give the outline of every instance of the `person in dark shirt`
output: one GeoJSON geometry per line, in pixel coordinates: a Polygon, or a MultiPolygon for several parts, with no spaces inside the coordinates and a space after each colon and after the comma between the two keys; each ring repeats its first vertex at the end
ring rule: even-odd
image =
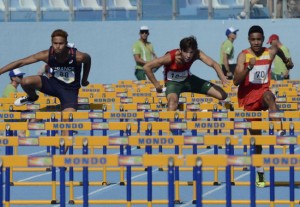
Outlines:
{"type": "MultiPolygon", "coordinates": [[[[39,97],[35,91],[39,91],[48,95],[56,97],[60,100],[61,107],[61,111],[66,112],[76,112],[78,105],[78,94],[81,86],[87,86],[89,83],[88,78],[91,65],[91,58],[89,54],[77,50],[75,47],[68,45],[68,33],[60,28],[52,32],[51,39],[52,44],[50,48],[31,55],[22,59],[17,60],[10,63],[0,69],[0,76],[4,73],[20,67],[41,61],[47,64],[51,69],[51,75],[46,76],[42,75],[36,75],[24,77],[21,82],[21,86],[28,95],[19,98],[14,102],[15,106],[19,106],[34,103],[39,97]],[[82,79],[81,76],[81,70],[83,66],[82,79]]],[[[68,135],[68,131],[66,130],[62,131],[63,136],[68,135]]]]}
{"type": "Polygon", "coordinates": [[[52,32],[51,39],[52,44],[50,48],[29,56],[25,58],[14,61],[8,64],[0,69],[0,75],[8,71],[27,65],[41,61],[45,62],[50,67],[53,69],[52,76],[46,77],[48,76],[37,75],[24,77],[21,82],[21,86],[27,95],[16,100],[14,104],[17,106],[34,103],[38,98],[36,91],[37,90],[44,93],[59,98],[61,105],[61,110],[71,112],[77,110],[77,101],[79,89],[82,86],[86,86],[89,84],[88,80],[91,64],[91,58],[89,54],[78,51],[76,48],[68,46],[67,36],[68,37],[67,32],[61,29],[58,29],[52,32]],[[83,66],[83,74],[81,80],[81,69],[83,66]]]}

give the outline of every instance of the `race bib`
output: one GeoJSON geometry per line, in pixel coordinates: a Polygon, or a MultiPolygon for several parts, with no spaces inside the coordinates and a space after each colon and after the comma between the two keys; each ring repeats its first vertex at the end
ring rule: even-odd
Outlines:
{"type": "Polygon", "coordinates": [[[253,83],[254,84],[263,84],[268,83],[269,79],[268,81],[268,66],[264,65],[260,66],[255,66],[249,73],[249,82],[253,83]]]}
{"type": "Polygon", "coordinates": [[[187,70],[180,72],[168,71],[167,76],[167,80],[179,82],[184,81],[188,76],[188,71],[187,70]]]}
{"type": "Polygon", "coordinates": [[[75,78],[75,74],[74,71],[58,70],[56,70],[54,74],[54,77],[66,83],[70,83],[74,82],[75,78]]]}

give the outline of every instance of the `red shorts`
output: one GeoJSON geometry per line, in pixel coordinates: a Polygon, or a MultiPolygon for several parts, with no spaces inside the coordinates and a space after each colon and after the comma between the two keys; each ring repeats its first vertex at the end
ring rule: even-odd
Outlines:
{"type": "MultiPolygon", "coordinates": [[[[263,102],[263,100],[262,100],[255,102],[244,106],[244,110],[247,111],[258,111],[267,110],[268,108],[263,102]]],[[[245,120],[250,121],[261,121],[261,119],[257,118],[255,118],[253,119],[249,118],[245,120]]]]}

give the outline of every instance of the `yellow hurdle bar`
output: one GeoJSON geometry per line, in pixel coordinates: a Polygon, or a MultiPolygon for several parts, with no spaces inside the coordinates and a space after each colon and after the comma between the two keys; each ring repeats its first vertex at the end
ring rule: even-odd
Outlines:
{"type": "Polygon", "coordinates": [[[10,136],[8,137],[4,136],[0,136],[0,146],[19,146],[19,142],[18,137],[14,136],[10,136]]]}
{"type": "Polygon", "coordinates": [[[251,139],[254,138],[255,142],[255,144],[260,145],[276,145],[277,142],[276,135],[251,135],[247,136],[249,135],[246,135],[242,136],[242,143],[243,145],[247,145],[250,146],[251,144],[251,139]]]}
{"type": "MultiPolygon", "coordinates": [[[[69,136],[41,136],[38,138],[39,146],[54,146],[59,147],[62,140],[64,141],[64,145],[67,146],[73,146],[73,137],[69,136]]],[[[26,141],[26,138],[24,138],[24,141],[26,141]]]]}
{"type": "MultiPolygon", "coordinates": [[[[99,167],[108,166],[115,167],[119,166],[120,160],[118,155],[54,155],[53,158],[53,165],[57,167],[99,167]]],[[[133,158],[134,160],[134,155],[133,158]]]]}
{"type": "Polygon", "coordinates": [[[284,155],[252,155],[252,165],[255,166],[262,166],[266,167],[270,166],[279,167],[300,166],[300,155],[296,154],[298,155],[292,154],[294,155],[288,154],[284,155]]]}
{"type": "Polygon", "coordinates": [[[104,98],[100,97],[102,98],[98,97],[100,98],[90,98],[89,101],[90,99],[90,103],[96,103],[94,104],[98,103],[96,104],[100,103],[105,104],[120,103],[120,97],[108,98],[104,98]]]}
{"type": "Polygon", "coordinates": [[[194,121],[190,122],[187,122],[187,129],[191,130],[195,129],[199,130],[208,129],[234,129],[234,122],[228,121],[194,121]]]}
{"type": "Polygon", "coordinates": [[[205,96],[198,96],[190,97],[186,96],[186,102],[189,103],[211,103],[209,102],[218,103],[219,101],[220,100],[211,97],[205,96]]]}
{"type": "Polygon", "coordinates": [[[267,119],[269,117],[269,113],[266,111],[228,111],[228,117],[226,118],[235,118],[233,119],[240,118],[256,118],[267,119]]]}
{"type": "Polygon", "coordinates": [[[204,135],[204,145],[216,145],[223,146],[227,144],[236,145],[239,143],[238,136],[230,135],[204,135]]]}
{"type": "MultiPolygon", "coordinates": [[[[44,125],[44,129],[49,130],[91,130],[92,128],[92,123],[90,122],[46,122],[44,125]]],[[[43,125],[42,123],[41,126],[43,125]]]]}
{"type": "MultiPolygon", "coordinates": [[[[76,136],[74,139],[73,146],[83,146],[83,143],[87,142],[87,145],[90,146],[106,146],[110,145],[110,141],[108,136],[76,136]]],[[[122,140],[126,139],[128,139],[124,137],[123,139],[121,138],[123,137],[119,137],[119,140],[122,140]]]]}
{"type": "Polygon", "coordinates": [[[21,112],[0,112],[0,120],[6,120],[17,119],[21,119],[21,112]]]}
{"type": "Polygon", "coordinates": [[[36,115],[35,118],[40,119],[49,119],[54,118],[60,120],[61,118],[61,112],[35,112],[36,115]]]}
{"type": "Polygon", "coordinates": [[[102,116],[106,119],[144,119],[144,112],[103,112],[104,116],[102,116]]]}
{"type": "Polygon", "coordinates": [[[164,119],[172,119],[176,118],[183,119],[185,118],[185,112],[181,111],[163,111],[159,112],[159,118],[164,119]]]}
{"type": "Polygon", "coordinates": [[[172,154],[166,155],[153,155],[145,154],[143,155],[134,155],[130,156],[114,155],[53,155],[52,157],[44,156],[28,156],[24,155],[0,156],[2,162],[4,167],[39,167],[43,166],[66,167],[98,167],[109,166],[113,167],[122,166],[168,166],[170,162],[170,158],[172,157],[174,166],[183,166],[190,167],[195,166],[201,160],[201,166],[222,167],[229,165],[235,165],[239,166],[248,165],[270,167],[272,166],[279,167],[300,166],[300,155],[296,154],[276,155],[265,154],[261,155],[244,156],[210,155],[176,155],[172,154]]]}
{"type": "Polygon", "coordinates": [[[289,102],[300,102],[300,97],[298,96],[294,97],[286,97],[286,101],[289,102]]]}
{"type": "Polygon", "coordinates": [[[129,145],[136,146],[144,146],[148,145],[155,146],[171,146],[180,145],[180,146],[184,145],[184,136],[130,136],[128,137],[129,143],[129,145]]]}
{"type": "Polygon", "coordinates": [[[138,128],[138,123],[136,122],[110,122],[108,123],[109,129],[110,130],[128,130],[130,129],[136,131],[138,128]]]}
{"type": "Polygon", "coordinates": [[[164,130],[170,130],[170,122],[140,122],[140,129],[142,132],[147,130],[148,129],[153,131],[164,130]]]}
{"type": "Polygon", "coordinates": [[[188,111],[186,113],[186,119],[190,119],[188,120],[195,118],[199,119],[203,119],[212,118],[212,114],[214,113],[210,112],[202,112],[194,111],[196,112],[188,111]]]}
{"type": "MultiPolygon", "coordinates": [[[[51,96],[47,97],[41,97],[36,101],[34,102],[37,104],[55,104],[59,103],[59,100],[57,98],[53,97],[49,97],[51,96]]],[[[15,97],[12,97],[8,98],[0,98],[0,103],[3,104],[14,104],[14,103],[16,99],[15,97]]]]}

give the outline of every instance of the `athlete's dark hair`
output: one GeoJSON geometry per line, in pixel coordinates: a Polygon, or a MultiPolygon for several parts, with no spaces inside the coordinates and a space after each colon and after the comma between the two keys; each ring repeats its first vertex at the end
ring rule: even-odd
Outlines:
{"type": "Polygon", "coordinates": [[[256,25],[255,25],[251,27],[248,32],[248,36],[249,38],[250,34],[255,33],[261,33],[264,37],[264,32],[262,28],[260,26],[256,25]]]}
{"type": "Polygon", "coordinates": [[[65,31],[61,29],[56,29],[58,30],[53,31],[51,35],[51,38],[53,38],[57,36],[64,37],[66,40],[67,42],[68,33],[65,31]]]}
{"type": "Polygon", "coordinates": [[[192,50],[197,50],[198,48],[198,46],[196,38],[197,37],[191,36],[184,38],[180,41],[180,49],[184,51],[185,51],[189,48],[194,49],[192,50]]]}

